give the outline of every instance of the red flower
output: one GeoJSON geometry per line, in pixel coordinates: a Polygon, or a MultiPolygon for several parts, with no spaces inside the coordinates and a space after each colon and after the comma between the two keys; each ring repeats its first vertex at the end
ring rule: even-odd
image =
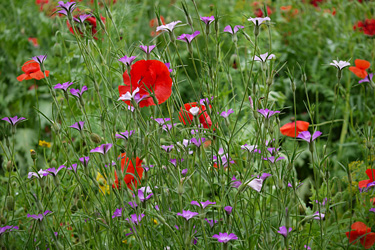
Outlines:
{"type": "MultiPolygon", "coordinates": [[[[150,20],[149,25],[151,28],[155,28],[155,30],[156,30],[156,27],[161,25],[158,23],[158,19],[157,18],[153,18],[155,19],[150,20]]],[[[155,32],[157,31],[152,31],[151,32],[151,36],[153,36],[153,37],[160,34],[161,32],[162,31],[155,32]]],[[[160,16],[160,19],[162,23],[162,25],[165,25],[164,17],[162,16],[160,16]]]]}
{"type": "Polygon", "coordinates": [[[307,131],[309,126],[309,123],[304,121],[298,121],[294,122],[291,122],[284,125],[280,128],[280,131],[283,135],[295,138],[295,135],[298,136],[300,132],[305,131],[307,131]],[[296,132],[296,128],[297,126],[297,130],[296,132]]]}
{"type": "MultiPolygon", "coordinates": [[[[203,126],[205,128],[210,128],[212,125],[211,119],[207,113],[205,105],[200,105],[196,102],[192,102],[194,103],[188,103],[181,107],[181,111],[179,113],[179,120],[184,123],[185,126],[187,124],[185,120],[185,118],[190,125],[193,121],[194,116],[189,112],[190,109],[194,107],[198,107],[199,109],[199,113],[197,114],[199,117],[199,121],[203,126]]],[[[211,109],[211,104],[210,107],[211,109]]]]}
{"type": "Polygon", "coordinates": [[[38,39],[33,37],[29,37],[28,40],[28,41],[32,43],[34,47],[39,47],[38,39]]]}
{"type": "Polygon", "coordinates": [[[375,169],[368,169],[367,168],[366,173],[369,178],[369,180],[365,180],[359,181],[358,186],[360,187],[358,188],[363,188],[367,187],[368,184],[372,182],[374,182],[375,173],[375,169]]]}
{"type": "Polygon", "coordinates": [[[355,30],[359,29],[358,30],[369,36],[374,36],[375,34],[375,19],[367,19],[363,22],[364,21],[358,21],[353,27],[354,31],[355,30]]]}
{"type": "MultiPolygon", "coordinates": [[[[41,71],[39,63],[38,63],[33,60],[28,60],[30,61],[25,62],[23,66],[22,67],[23,74],[17,77],[17,80],[20,81],[34,79],[39,80],[44,78],[45,77],[42,71],[41,71]]],[[[48,77],[49,76],[49,72],[47,69],[44,74],[48,77]]]]}
{"type": "MultiPolygon", "coordinates": [[[[91,25],[91,31],[92,35],[95,40],[99,40],[98,39],[95,35],[97,32],[97,21],[95,17],[91,16],[92,17],[88,17],[85,21],[85,23],[89,24],[90,27],[91,25]]],[[[71,33],[74,35],[74,31],[72,26],[70,25],[68,19],[67,21],[67,25],[71,33]]],[[[83,35],[82,31],[76,25],[76,30],[78,30],[81,35],[83,35]]],[[[100,16],[103,23],[105,23],[105,17],[100,16]]],[[[86,27],[88,27],[87,25],[86,27]]]]}
{"type": "Polygon", "coordinates": [[[311,4],[315,6],[316,7],[318,7],[318,3],[319,4],[323,2],[323,0],[311,0],[310,3],[311,4]]]}
{"type": "MultiPolygon", "coordinates": [[[[135,188],[137,188],[138,181],[137,180],[142,178],[144,170],[141,166],[142,162],[142,160],[137,157],[136,158],[135,160],[136,164],[136,168],[134,168],[133,161],[129,161],[129,157],[126,157],[126,153],[123,153],[119,156],[122,158],[121,161],[121,171],[124,172],[125,167],[127,168],[126,173],[124,178],[124,182],[125,182],[128,188],[132,190],[134,185],[135,188]]],[[[112,185],[113,188],[120,188],[121,186],[118,179],[117,173],[115,170],[115,184],[112,185]]]]}
{"type": "Polygon", "coordinates": [[[354,73],[354,74],[360,78],[364,78],[369,74],[365,71],[370,67],[370,62],[369,62],[365,60],[357,59],[356,58],[355,63],[356,66],[349,67],[349,70],[354,73]]]}
{"type": "Polygon", "coordinates": [[[346,235],[349,240],[351,244],[354,240],[356,244],[359,237],[360,238],[360,242],[365,249],[369,249],[370,248],[374,245],[375,241],[375,233],[371,233],[371,228],[366,226],[364,223],[360,222],[356,222],[351,225],[351,229],[355,231],[346,232],[346,235]]]}
{"type": "MultiPolygon", "coordinates": [[[[172,80],[167,66],[163,62],[156,60],[140,60],[133,64],[130,72],[131,78],[131,83],[127,71],[123,75],[124,85],[120,85],[118,88],[120,96],[128,92],[132,93],[138,86],[139,89],[139,95],[142,97],[147,96],[154,93],[159,104],[164,103],[170,96],[172,92],[172,80]]],[[[149,97],[139,102],[140,108],[155,105],[153,98],[149,97]]],[[[131,101],[124,101],[126,104],[131,105],[131,101]]]]}

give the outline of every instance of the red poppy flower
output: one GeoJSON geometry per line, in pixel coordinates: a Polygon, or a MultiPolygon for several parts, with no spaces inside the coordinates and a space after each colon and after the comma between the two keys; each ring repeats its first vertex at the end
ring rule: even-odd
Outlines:
{"type": "Polygon", "coordinates": [[[351,225],[351,229],[355,231],[346,232],[346,235],[349,240],[351,244],[354,240],[355,242],[353,243],[357,243],[358,238],[360,238],[360,242],[365,249],[369,249],[374,245],[375,241],[375,233],[371,233],[371,228],[366,226],[364,223],[360,222],[356,222],[351,225]]]}
{"type": "MultiPolygon", "coordinates": [[[[155,30],[157,26],[160,26],[158,22],[158,20],[159,19],[155,18],[151,20],[150,19],[149,25],[151,28],[155,28],[155,30]]],[[[153,36],[153,37],[160,34],[163,31],[154,32],[156,31],[151,31],[151,36],[153,36]]],[[[162,25],[165,25],[164,17],[162,16],[160,16],[160,19],[162,23],[162,25]]]]}
{"type": "Polygon", "coordinates": [[[367,19],[364,21],[358,21],[353,27],[354,31],[355,30],[359,29],[358,30],[369,36],[374,36],[375,34],[375,19],[367,19]]]}
{"type": "Polygon", "coordinates": [[[300,132],[305,131],[307,131],[310,124],[308,122],[302,121],[297,121],[295,122],[291,122],[284,125],[280,128],[280,132],[284,135],[286,136],[293,137],[298,136],[300,132]],[[297,132],[296,130],[297,127],[297,132]]]}
{"type": "Polygon", "coordinates": [[[310,3],[311,4],[315,6],[316,7],[318,7],[319,4],[323,2],[323,0],[311,0],[310,3]]]}
{"type": "Polygon", "coordinates": [[[358,184],[359,188],[363,188],[367,187],[368,184],[372,182],[374,182],[375,173],[375,169],[368,169],[367,168],[366,173],[369,178],[368,180],[364,180],[360,181],[359,182],[358,184]]]}
{"type": "Polygon", "coordinates": [[[39,47],[38,39],[33,37],[29,37],[28,40],[28,41],[32,43],[34,47],[39,47]]]}
{"type": "Polygon", "coordinates": [[[349,70],[354,73],[354,74],[360,78],[364,78],[369,74],[365,71],[370,67],[370,62],[369,62],[365,60],[357,59],[356,58],[355,63],[356,66],[349,67],[349,70]]]}
{"type": "MultiPolygon", "coordinates": [[[[131,93],[137,88],[139,88],[139,94],[141,97],[148,96],[153,93],[154,93],[159,104],[163,103],[169,98],[172,92],[172,80],[167,66],[163,62],[156,60],[140,60],[133,64],[130,72],[131,78],[131,83],[127,71],[123,75],[123,80],[125,85],[120,85],[118,88],[120,96],[126,94],[127,92],[131,93]]],[[[139,102],[140,108],[155,105],[153,98],[149,97],[139,102]]],[[[127,105],[132,105],[130,101],[124,101],[127,105]]]]}
{"type": "MultiPolygon", "coordinates": [[[[194,107],[198,107],[199,109],[199,113],[197,114],[199,117],[199,121],[203,126],[205,128],[210,128],[212,125],[211,119],[207,113],[205,105],[200,105],[196,102],[192,102],[194,103],[188,103],[181,107],[181,111],[179,113],[179,120],[184,123],[184,125],[188,124],[185,122],[187,121],[190,125],[193,121],[194,116],[189,112],[190,109],[194,107]]],[[[210,107],[211,109],[211,104],[210,107]]]]}
{"type": "MultiPolygon", "coordinates": [[[[23,66],[22,67],[23,74],[17,77],[17,80],[20,81],[34,79],[39,80],[44,78],[45,77],[42,71],[41,70],[39,63],[38,63],[33,60],[28,60],[30,61],[25,62],[23,66]]],[[[49,72],[47,69],[44,74],[48,77],[49,76],[49,72]]]]}
{"type": "MultiPolygon", "coordinates": [[[[99,40],[98,39],[95,35],[97,32],[97,21],[95,17],[91,16],[91,17],[86,18],[84,22],[85,23],[89,24],[91,27],[91,32],[95,40],[99,40]]],[[[67,21],[67,25],[71,33],[74,35],[74,31],[72,26],[70,25],[68,19],[67,21]]],[[[80,30],[78,26],[76,26],[76,28],[79,32],[82,36],[83,34],[81,30],[80,30]]],[[[105,23],[106,18],[101,16],[101,20],[105,23]]]]}
{"type": "MultiPolygon", "coordinates": [[[[124,181],[129,189],[133,190],[133,185],[137,188],[138,181],[137,180],[142,178],[144,170],[141,166],[142,162],[142,160],[137,157],[136,158],[135,160],[136,164],[136,168],[134,168],[133,161],[129,161],[129,157],[126,157],[126,153],[122,153],[120,157],[122,158],[121,161],[121,170],[123,173],[126,166],[127,168],[126,173],[124,179],[124,181]]],[[[117,173],[115,170],[115,184],[112,185],[113,188],[120,188],[121,186],[118,179],[117,173]]]]}

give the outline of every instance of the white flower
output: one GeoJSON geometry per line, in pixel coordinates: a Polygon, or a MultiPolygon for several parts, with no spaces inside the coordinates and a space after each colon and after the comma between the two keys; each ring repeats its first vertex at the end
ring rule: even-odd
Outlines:
{"type": "Polygon", "coordinates": [[[268,52],[264,54],[261,54],[259,57],[255,55],[254,58],[255,61],[259,61],[264,62],[267,60],[276,58],[275,57],[275,55],[274,54],[270,54],[269,56],[268,52]]]}
{"type": "Polygon", "coordinates": [[[168,24],[159,26],[156,28],[156,32],[161,31],[167,31],[172,32],[175,27],[178,23],[181,23],[181,21],[175,21],[173,22],[172,22],[168,24]]]}
{"type": "Polygon", "coordinates": [[[118,98],[119,102],[121,100],[129,100],[129,101],[133,99],[134,99],[135,95],[139,92],[139,88],[137,87],[133,92],[133,93],[128,92],[120,96],[119,100],[118,98]]]}
{"type": "Polygon", "coordinates": [[[197,107],[193,107],[189,109],[189,112],[194,116],[198,115],[198,114],[200,111],[201,110],[197,107]]]}
{"type": "Polygon", "coordinates": [[[272,20],[268,17],[263,17],[265,18],[260,17],[252,18],[251,17],[247,20],[250,21],[251,21],[255,24],[253,25],[257,25],[260,26],[264,21],[268,21],[272,20]]]}
{"type": "Polygon", "coordinates": [[[329,64],[333,66],[334,66],[340,70],[344,69],[346,67],[350,66],[350,63],[346,61],[342,61],[340,60],[339,62],[335,60],[332,61],[334,62],[329,64]]]}

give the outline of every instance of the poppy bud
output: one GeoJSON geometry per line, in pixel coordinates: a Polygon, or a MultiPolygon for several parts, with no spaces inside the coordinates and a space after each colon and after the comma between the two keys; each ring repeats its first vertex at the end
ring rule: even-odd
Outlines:
{"type": "Polygon", "coordinates": [[[215,23],[215,30],[217,34],[219,31],[219,22],[218,18],[215,18],[214,25],[215,23]]]}
{"type": "Polygon", "coordinates": [[[13,164],[12,161],[9,160],[6,165],[6,170],[9,172],[11,172],[13,168],[13,164]]]}
{"type": "Polygon", "coordinates": [[[182,195],[184,192],[183,180],[186,178],[182,178],[180,181],[180,184],[178,186],[177,191],[179,195],[182,195]]]}
{"type": "Polygon", "coordinates": [[[7,196],[6,201],[6,207],[8,210],[9,211],[13,211],[14,209],[15,204],[13,196],[7,196]]]}
{"type": "Polygon", "coordinates": [[[99,135],[95,133],[91,133],[90,136],[91,141],[95,143],[100,143],[101,141],[101,139],[99,135]]]}
{"type": "Polygon", "coordinates": [[[31,157],[34,161],[37,157],[37,154],[35,150],[31,149],[30,152],[31,157]]]}
{"type": "Polygon", "coordinates": [[[77,207],[80,209],[84,208],[83,207],[83,202],[80,198],[77,203],[77,207]]]}

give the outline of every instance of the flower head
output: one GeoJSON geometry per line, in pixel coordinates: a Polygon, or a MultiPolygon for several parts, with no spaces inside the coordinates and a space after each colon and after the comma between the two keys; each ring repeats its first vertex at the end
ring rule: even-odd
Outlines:
{"type": "Polygon", "coordinates": [[[224,209],[228,215],[230,215],[233,209],[231,206],[227,206],[225,207],[224,208],[224,209]]]}
{"type": "Polygon", "coordinates": [[[204,209],[209,205],[213,205],[217,203],[215,202],[211,202],[208,200],[204,202],[200,202],[200,203],[196,201],[191,201],[191,205],[195,205],[203,208],[204,209]]]}
{"type": "Polygon", "coordinates": [[[74,83],[72,82],[67,82],[63,83],[59,83],[54,86],[54,89],[62,89],[65,93],[69,87],[74,83]]]}
{"type": "Polygon", "coordinates": [[[227,110],[229,111],[224,111],[219,115],[222,116],[224,118],[228,118],[230,114],[234,113],[235,112],[231,109],[227,110]]]}
{"type": "Polygon", "coordinates": [[[252,18],[251,17],[247,20],[252,22],[255,24],[253,25],[260,26],[263,22],[268,21],[272,20],[268,17],[263,17],[265,18],[260,17],[252,18]]]}
{"type": "Polygon", "coordinates": [[[90,159],[89,156],[85,156],[80,158],[79,159],[80,163],[81,162],[84,167],[87,167],[88,163],[90,159]]]}
{"type": "Polygon", "coordinates": [[[36,220],[42,221],[45,216],[49,213],[51,213],[51,211],[47,210],[42,214],[39,214],[35,215],[27,214],[28,219],[29,218],[32,218],[36,220]]]}
{"type": "Polygon", "coordinates": [[[371,232],[371,228],[366,226],[367,225],[362,222],[356,222],[351,225],[351,227],[352,231],[346,233],[347,238],[348,238],[350,243],[355,242],[353,243],[358,243],[358,239],[359,239],[361,244],[365,249],[369,249],[374,245],[375,241],[375,233],[371,232]]]}
{"type": "MultiPolygon", "coordinates": [[[[153,192],[152,194],[151,190],[147,190],[146,188],[146,190],[143,188],[144,189],[140,188],[142,189],[138,189],[138,197],[141,202],[144,202],[149,199],[153,196],[153,192]],[[145,192],[146,194],[148,196],[145,196],[145,192]],[[149,191],[151,192],[148,192],[149,191]]],[[[135,195],[132,196],[135,197],[135,195]]]]}
{"type": "Polygon", "coordinates": [[[136,56],[133,56],[129,57],[125,55],[125,56],[119,59],[119,61],[123,63],[127,66],[131,66],[131,65],[136,58],[136,56]]]}
{"type": "Polygon", "coordinates": [[[359,83],[370,82],[368,83],[372,82],[373,76],[375,74],[371,73],[369,74],[363,79],[357,82],[359,83]]]}
{"type": "Polygon", "coordinates": [[[200,34],[200,31],[196,31],[192,34],[183,34],[178,37],[177,36],[177,40],[179,40],[187,43],[190,44],[195,37],[200,34]]]}
{"type": "Polygon", "coordinates": [[[360,180],[358,184],[359,188],[365,188],[369,186],[369,184],[373,183],[375,178],[375,169],[367,169],[366,171],[366,175],[370,178],[367,180],[363,180],[361,182],[360,180]]]}
{"type": "Polygon", "coordinates": [[[58,172],[64,168],[66,168],[66,166],[62,165],[60,167],[56,169],[55,167],[52,168],[48,168],[46,171],[50,173],[54,176],[57,176],[58,172]]]}
{"type": "Polygon", "coordinates": [[[246,150],[250,153],[257,152],[257,153],[261,153],[262,152],[258,149],[256,148],[259,146],[255,145],[251,145],[245,144],[241,146],[241,149],[246,150]]]}
{"type": "Polygon", "coordinates": [[[27,119],[23,117],[18,118],[18,116],[14,116],[16,117],[5,117],[0,120],[3,120],[9,123],[13,126],[15,126],[19,123],[27,119]]]}
{"type": "Polygon", "coordinates": [[[207,140],[204,138],[193,138],[190,140],[190,144],[191,143],[198,147],[198,149],[201,145],[201,144],[205,142],[207,140]]]}
{"type": "Polygon", "coordinates": [[[162,145],[161,148],[165,150],[167,152],[171,152],[171,151],[174,147],[174,145],[170,145],[168,146],[166,145],[162,145]]]}
{"type": "Polygon", "coordinates": [[[81,90],[79,89],[70,89],[70,93],[75,96],[79,98],[83,95],[84,92],[88,90],[87,86],[83,86],[81,90]]]}
{"type": "Polygon", "coordinates": [[[59,5],[55,7],[60,8],[60,11],[59,9],[58,13],[68,16],[68,13],[72,13],[76,7],[76,2],[73,2],[67,1],[67,3],[62,2],[64,1],[59,1],[58,3],[59,5]]]}
{"type": "Polygon", "coordinates": [[[235,176],[233,176],[231,180],[232,181],[231,184],[232,182],[231,186],[234,188],[238,188],[237,189],[241,186],[242,182],[238,180],[237,180],[235,176]]]}
{"type": "Polygon", "coordinates": [[[311,137],[311,133],[308,131],[302,131],[297,137],[297,138],[302,139],[308,142],[309,143],[313,142],[315,139],[322,135],[322,132],[318,131],[314,132],[314,133],[311,137]]]}
{"type": "Polygon", "coordinates": [[[140,214],[138,217],[137,214],[133,214],[129,217],[131,218],[127,218],[124,220],[126,220],[130,223],[132,223],[138,225],[139,223],[145,215],[146,214],[140,214]]]}
{"type": "Polygon", "coordinates": [[[90,153],[99,153],[103,155],[105,155],[113,145],[114,144],[110,144],[111,143],[107,144],[103,144],[98,147],[94,149],[90,150],[90,153]]]}
{"type": "Polygon", "coordinates": [[[32,57],[33,60],[39,64],[43,64],[47,57],[47,55],[38,55],[40,56],[36,56],[32,57]]]}
{"type": "Polygon", "coordinates": [[[298,136],[300,132],[307,131],[310,124],[308,122],[302,121],[295,121],[297,122],[293,122],[287,123],[280,128],[280,132],[284,135],[286,136],[293,137],[298,136]]]}
{"type": "Polygon", "coordinates": [[[255,55],[253,60],[256,61],[266,62],[267,60],[274,59],[275,57],[275,55],[273,54],[268,54],[268,52],[264,53],[266,54],[260,54],[259,57],[255,55]]]}
{"type": "Polygon", "coordinates": [[[81,131],[83,129],[85,121],[84,123],[84,121],[80,121],[78,122],[77,122],[70,126],[69,127],[76,129],[79,131],[81,131]]]}
{"type": "Polygon", "coordinates": [[[210,220],[206,218],[205,217],[205,221],[207,221],[207,224],[208,222],[211,228],[215,225],[213,224],[215,224],[219,221],[215,220],[212,220],[214,219],[210,220]]]}
{"type": "Polygon", "coordinates": [[[207,113],[205,105],[198,104],[197,102],[192,102],[194,103],[186,103],[181,109],[179,113],[179,120],[185,125],[194,123],[193,122],[194,115],[190,112],[191,108],[196,107],[198,107],[200,111],[197,115],[199,119],[200,124],[202,124],[204,128],[209,128],[212,126],[212,122],[210,117],[207,113]]]}
{"type": "Polygon", "coordinates": [[[371,63],[365,60],[357,59],[355,61],[355,67],[353,66],[349,67],[349,70],[354,73],[354,74],[360,78],[364,78],[369,74],[365,71],[370,67],[371,63]]]}
{"type": "Polygon", "coordinates": [[[106,181],[105,177],[98,172],[97,175],[96,179],[99,185],[100,192],[103,196],[104,195],[108,193],[108,194],[110,193],[109,186],[106,181]]]}
{"type": "Polygon", "coordinates": [[[28,177],[29,179],[33,177],[33,176],[37,178],[43,178],[44,176],[48,176],[50,173],[47,171],[40,169],[37,173],[33,172],[29,172],[28,175],[28,177]]]}
{"type": "Polygon", "coordinates": [[[115,210],[112,216],[112,218],[121,217],[122,215],[123,208],[119,208],[115,210]]]}
{"type": "Polygon", "coordinates": [[[285,226],[281,226],[283,227],[279,227],[279,229],[278,233],[281,234],[285,239],[288,235],[292,230],[291,226],[288,230],[285,226]]]}
{"type": "Polygon", "coordinates": [[[268,109],[260,109],[256,111],[259,111],[257,112],[261,114],[267,119],[276,114],[276,113],[280,113],[280,111],[272,111],[268,109]]]}
{"type": "MultiPolygon", "coordinates": [[[[130,160],[127,156],[126,158],[126,153],[122,153],[120,156],[121,160],[121,170],[124,174],[125,168],[126,168],[124,179],[123,179],[125,183],[129,189],[133,190],[133,185],[136,189],[138,183],[142,178],[144,170],[142,166],[142,160],[139,158],[137,156],[135,160],[130,160]],[[134,167],[133,161],[135,162],[135,166],[134,167]]],[[[120,188],[121,186],[118,179],[117,173],[115,170],[115,184],[112,185],[113,188],[120,188]]]]}
{"type": "Polygon", "coordinates": [[[19,228],[20,227],[11,225],[9,226],[0,227],[0,236],[7,231],[10,231],[8,232],[15,230],[19,230],[19,228]]]}
{"type": "Polygon", "coordinates": [[[214,16],[209,16],[211,17],[200,17],[200,20],[204,22],[206,25],[210,24],[215,20],[214,16]]]}
{"type": "Polygon", "coordinates": [[[194,212],[192,212],[187,210],[186,212],[184,209],[182,213],[177,213],[177,215],[182,217],[186,219],[187,221],[195,216],[196,216],[200,213],[194,212]]]}
{"type": "Polygon", "coordinates": [[[25,62],[22,67],[23,74],[17,77],[17,80],[20,81],[33,79],[40,80],[44,78],[49,76],[49,71],[47,70],[43,73],[41,70],[39,63],[38,63],[33,60],[28,60],[30,61],[25,62]]]}
{"type": "Polygon", "coordinates": [[[168,24],[159,26],[156,28],[156,32],[163,31],[173,32],[173,31],[175,27],[178,23],[181,23],[181,21],[175,21],[173,22],[172,22],[168,24]]]}
{"type": "Polygon", "coordinates": [[[225,27],[223,31],[232,34],[232,35],[237,33],[239,29],[243,29],[244,27],[245,26],[237,25],[232,29],[233,28],[229,25],[225,27]]]}
{"type": "Polygon", "coordinates": [[[213,238],[215,238],[219,241],[218,242],[226,243],[231,240],[236,240],[239,238],[233,233],[229,233],[231,234],[225,233],[221,233],[220,231],[219,235],[215,234],[214,236],[213,234],[213,238]]]}
{"type": "Polygon", "coordinates": [[[146,45],[141,45],[138,47],[142,48],[140,49],[146,53],[146,54],[150,54],[152,51],[156,46],[157,45],[144,46],[146,45]]]}
{"type": "Polygon", "coordinates": [[[249,182],[247,185],[256,191],[259,192],[261,191],[263,184],[263,182],[269,177],[273,175],[267,173],[263,173],[260,177],[256,178],[249,182]]]}
{"type": "Polygon", "coordinates": [[[317,212],[314,213],[314,215],[313,219],[318,220],[323,220],[325,218],[325,214],[321,213],[320,214],[318,210],[317,212]]]}
{"type": "Polygon", "coordinates": [[[121,139],[128,140],[135,132],[135,130],[129,130],[131,131],[120,132],[120,133],[115,135],[116,138],[121,139]]]}
{"type": "Polygon", "coordinates": [[[155,118],[154,120],[160,125],[164,125],[166,122],[172,120],[169,118],[155,118]]]}
{"type": "Polygon", "coordinates": [[[74,20],[75,21],[83,24],[86,19],[92,16],[91,14],[82,14],[84,15],[80,15],[77,19],[76,17],[73,18],[74,20]]]}
{"type": "Polygon", "coordinates": [[[332,61],[334,62],[329,64],[335,67],[340,70],[340,71],[346,67],[350,66],[350,63],[346,61],[340,61],[342,60],[338,61],[334,60],[332,61]]]}

